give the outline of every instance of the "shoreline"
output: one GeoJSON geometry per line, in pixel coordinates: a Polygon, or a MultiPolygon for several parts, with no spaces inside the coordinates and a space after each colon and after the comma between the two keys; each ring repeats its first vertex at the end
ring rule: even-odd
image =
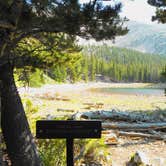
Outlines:
{"type": "Polygon", "coordinates": [[[98,82],[91,82],[85,83],[79,82],[77,83],[71,84],[71,83],[53,84],[48,84],[44,85],[41,87],[22,87],[18,88],[19,93],[42,93],[51,92],[49,93],[58,92],[69,92],[75,90],[79,91],[86,90],[94,88],[106,88],[104,87],[111,88],[151,88],[162,89],[166,88],[166,83],[159,83],[155,84],[149,83],[116,83],[98,82]]]}

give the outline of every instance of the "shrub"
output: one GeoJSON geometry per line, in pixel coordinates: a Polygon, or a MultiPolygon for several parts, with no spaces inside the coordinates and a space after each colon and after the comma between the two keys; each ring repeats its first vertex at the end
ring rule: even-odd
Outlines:
{"type": "Polygon", "coordinates": [[[37,144],[42,161],[45,166],[65,166],[66,164],[65,146],[65,140],[59,139],[46,139],[44,140],[42,139],[37,141],[37,144]]]}

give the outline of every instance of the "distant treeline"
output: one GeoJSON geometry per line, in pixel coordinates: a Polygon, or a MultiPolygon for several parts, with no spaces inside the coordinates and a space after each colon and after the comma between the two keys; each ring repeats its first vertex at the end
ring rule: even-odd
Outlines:
{"type": "Polygon", "coordinates": [[[158,55],[143,53],[129,49],[122,48],[110,47],[106,45],[102,46],[88,46],[84,47],[83,52],[82,68],[87,71],[88,71],[88,76],[84,71],[84,77],[88,77],[91,81],[95,79],[95,75],[107,76],[111,80],[121,82],[158,82],[163,81],[164,78],[161,75],[162,70],[164,70],[164,66],[166,65],[166,57],[158,55]]]}
{"type": "MultiPolygon", "coordinates": [[[[160,74],[165,70],[166,62],[166,57],[158,55],[143,53],[129,49],[122,48],[112,47],[105,45],[101,46],[87,46],[83,47],[82,52],[77,55],[77,58],[72,58],[71,63],[65,64],[60,64],[46,70],[42,71],[38,69],[34,72],[32,74],[28,73],[29,80],[30,86],[37,86],[44,83],[50,82],[49,77],[58,82],[75,82],[83,80],[86,81],[94,81],[98,80],[102,81],[125,82],[160,82],[165,80],[164,75],[160,74]]],[[[25,80],[26,77],[23,77],[23,73],[21,70],[21,80],[25,80]]]]}
{"type": "Polygon", "coordinates": [[[122,48],[110,47],[105,45],[103,46],[85,46],[82,51],[82,57],[76,61],[74,65],[70,66],[58,66],[50,71],[51,75],[50,76],[57,81],[64,82],[62,81],[70,80],[74,82],[81,80],[92,81],[96,80],[96,78],[101,79],[106,79],[111,81],[120,82],[158,82],[163,81],[164,78],[160,75],[166,64],[166,58],[159,55],[148,54],[128,49],[122,48]]]}

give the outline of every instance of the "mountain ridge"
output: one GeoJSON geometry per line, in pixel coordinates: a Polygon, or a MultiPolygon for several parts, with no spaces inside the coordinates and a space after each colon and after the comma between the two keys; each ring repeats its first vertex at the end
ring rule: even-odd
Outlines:
{"type": "Polygon", "coordinates": [[[161,55],[166,56],[166,26],[164,25],[150,25],[136,22],[132,21],[127,22],[127,26],[129,30],[128,34],[124,35],[126,36],[117,37],[115,42],[115,46],[132,49],[140,51],[146,53],[158,54],[161,55]]]}

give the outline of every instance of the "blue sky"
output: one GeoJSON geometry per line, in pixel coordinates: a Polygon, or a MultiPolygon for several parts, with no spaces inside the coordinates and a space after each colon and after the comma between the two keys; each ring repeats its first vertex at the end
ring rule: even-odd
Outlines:
{"type": "MultiPolygon", "coordinates": [[[[147,4],[147,0],[113,0],[109,1],[108,0],[103,3],[109,4],[113,2],[111,1],[117,2],[115,1],[119,1],[122,2],[123,6],[121,14],[121,16],[125,16],[130,19],[130,20],[139,22],[149,24],[156,24],[153,22],[151,22],[151,18],[154,14],[155,15],[156,8],[151,6],[147,4]]],[[[82,2],[89,2],[89,0],[79,0],[82,2]]]]}

